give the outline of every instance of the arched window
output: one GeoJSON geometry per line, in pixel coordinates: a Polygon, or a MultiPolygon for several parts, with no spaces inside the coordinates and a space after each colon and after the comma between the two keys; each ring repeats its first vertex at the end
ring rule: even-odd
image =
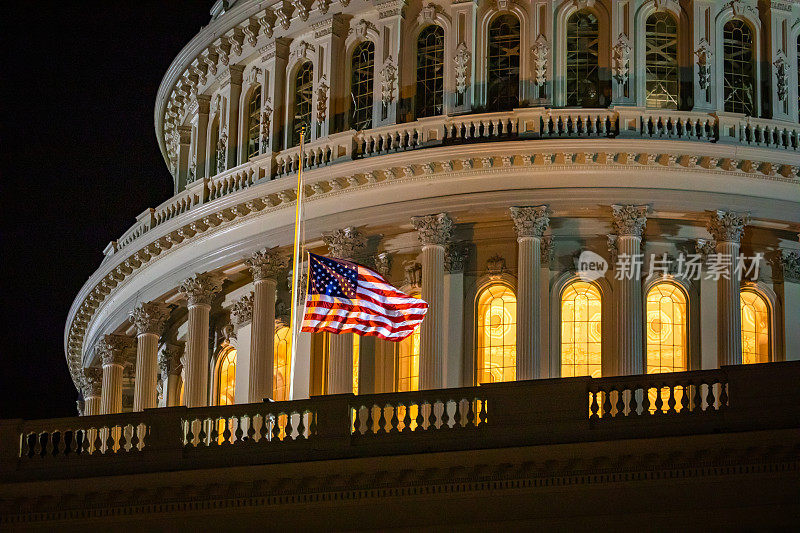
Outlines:
{"type": "Polygon", "coordinates": [[[273,399],[276,401],[282,401],[289,400],[289,387],[291,356],[291,336],[289,327],[284,326],[277,329],[274,338],[274,359],[273,382],[273,399]]]}
{"type": "Polygon", "coordinates": [[[515,295],[511,288],[501,283],[493,283],[481,291],[477,299],[477,341],[478,383],[486,383],[508,381],[516,380],[516,328],[517,304],[515,295]]]}
{"type": "Polygon", "coordinates": [[[770,325],[770,309],[766,298],[758,292],[751,290],[742,290],[740,294],[742,347],[742,363],[747,364],[769,362],[770,358],[771,330],[770,325]]]}
{"type": "Polygon", "coordinates": [[[567,285],[562,292],[561,305],[561,377],[587,376],[601,377],[602,337],[601,333],[602,325],[602,300],[600,291],[594,284],[577,280],[567,285]]]}
{"type": "Polygon", "coordinates": [[[679,103],[678,29],[678,25],[672,15],[662,12],[656,12],[649,16],[646,23],[646,106],[653,108],[678,109],[679,103]]]}
{"type": "Polygon", "coordinates": [[[600,101],[599,62],[598,50],[599,44],[599,23],[597,17],[589,11],[580,11],[570,16],[567,22],[566,49],[566,106],[597,107],[600,101]]]}
{"type": "Polygon", "coordinates": [[[311,62],[307,61],[300,66],[295,76],[295,94],[294,113],[292,135],[292,146],[299,145],[301,128],[305,127],[308,135],[311,122],[313,94],[313,66],[311,62]]]}
{"type": "Polygon", "coordinates": [[[490,24],[487,61],[488,68],[487,83],[488,92],[487,99],[487,108],[492,111],[500,111],[513,109],[519,105],[520,49],[520,22],[514,15],[504,14],[495,18],[490,24]]]}
{"type": "Polygon", "coordinates": [[[230,347],[220,354],[216,372],[216,405],[231,405],[235,403],[236,356],[236,350],[230,347]]]}
{"type": "Polygon", "coordinates": [[[743,113],[752,117],[755,109],[755,68],[753,60],[753,33],[749,25],[742,20],[732,19],[725,24],[723,34],[724,62],[724,109],[726,112],[743,113]]]}
{"type": "Polygon", "coordinates": [[[648,291],[646,301],[646,350],[647,373],[658,373],[683,371],[687,370],[687,300],[683,291],[676,284],[669,282],[661,282],[656,284],[648,291]]]}
{"type": "Polygon", "coordinates": [[[373,88],[374,78],[374,43],[365,40],[354,49],[351,60],[351,103],[350,128],[356,130],[366,130],[372,127],[373,88]]]}
{"type": "Polygon", "coordinates": [[[444,59],[444,29],[437,25],[430,25],[419,34],[417,41],[416,94],[415,110],[417,118],[439,115],[443,114],[443,96],[444,92],[443,81],[444,59]]]}
{"type": "Polygon", "coordinates": [[[260,141],[261,89],[260,85],[253,90],[249,100],[248,105],[247,155],[248,159],[260,153],[260,141]]]}
{"type": "MultiPolygon", "coordinates": [[[[419,390],[419,364],[420,342],[420,327],[417,327],[411,335],[398,343],[398,352],[396,363],[396,391],[400,392],[415,391],[419,390]]],[[[419,297],[419,293],[411,293],[410,296],[419,297]]]]}

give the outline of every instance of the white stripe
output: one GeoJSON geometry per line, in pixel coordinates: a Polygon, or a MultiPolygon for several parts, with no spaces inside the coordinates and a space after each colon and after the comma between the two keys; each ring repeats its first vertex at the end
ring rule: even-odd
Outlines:
{"type": "Polygon", "coordinates": [[[421,322],[426,313],[419,313],[409,314],[402,317],[404,320],[400,322],[393,322],[385,317],[359,311],[354,311],[343,309],[331,310],[327,308],[314,306],[313,304],[308,304],[306,314],[318,314],[327,316],[352,317],[364,320],[371,320],[395,326],[400,326],[405,324],[421,322]]]}
{"type": "Polygon", "coordinates": [[[370,332],[381,332],[384,336],[394,338],[410,336],[413,332],[413,330],[394,331],[386,328],[370,326],[363,324],[344,324],[305,320],[302,325],[304,327],[314,327],[319,325],[335,327],[344,333],[353,331],[370,332]]]}
{"type": "MultiPolygon", "coordinates": [[[[383,324],[387,327],[394,329],[400,328],[406,326],[415,326],[421,323],[424,317],[413,319],[398,323],[392,323],[382,318],[376,318],[371,315],[361,315],[356,316],[352,315],[336,314],[328,313],[325,319],[312,319],[322,322],[341,322],[348,319],[353,320],[368,321],[383,324]]],[[[308,316],[308,312],[304,319],[313,320],[308,316]]],[[[324,314],[322,313],[310,313],[313,314],[324,314]]],[[[377,324],[373,327],[379,327],[377,324]]]]}
{"type": "MultiPolygon", "coordinates": [[[[314,294],[315,300],[327,302],[334,304],[347,305],[355,305],[366,308],[386,316],[397,317],[401,318],[409,314],[424,314],[427,310],[422,308],[400,309],[384,307],[369,301],[363,300],[345,300],[341,298],[320,294],[314,294]]],[[[310,300],[306,305],[314,305],[314,300],[310,300]]]]}
{"type": "Polygon", "coordinates": [[[399,296],[388,296],[384,294],[377,293],[365,284],[359,284],[357,292],[359,294],[364,294],[377,300],[391,304],[397,305],[402,304],[420,304],[425,302],[421,299],[405,296],[407,295],[399,296]]]}

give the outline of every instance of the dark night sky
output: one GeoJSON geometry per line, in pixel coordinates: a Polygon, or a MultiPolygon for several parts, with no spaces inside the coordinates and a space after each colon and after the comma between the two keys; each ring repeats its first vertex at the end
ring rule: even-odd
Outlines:
{"type": "Polygon", "coordinates": [[[171,178],[158,149],[153,126],[153,109],[159,81],[178,52],[209,20],[210,0],[61,1],[16,2],[4,8],[0,29],[2,44],[2,132],[0,136],[0,197],[3,201],[0,234],[2,274],[2,311],[0,353],[0,418],[37,418],[75,415],[77,395],[67,371],[62,337],[69,306],[82,285],[99,265],[105,245],[122,234],[145,208],[158,205],[172,194],[171,178]]]}

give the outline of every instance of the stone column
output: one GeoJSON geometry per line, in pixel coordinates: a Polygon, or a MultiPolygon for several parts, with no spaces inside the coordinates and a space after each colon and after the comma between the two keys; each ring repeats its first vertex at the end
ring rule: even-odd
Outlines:
{"type": "Polygon", "coordinates": [[[101,398],[103,369],[95,367],[82,368],[81,391],[84,401],[84,416],[90,416],[100,414],[101,398]]]}
{"type": "Polygon", "coordinates": [[[113,414],[122,412],[122,387],[123,373],[126,357],[126,351],[132,347],[134,339],[121,335],[111,334],[104,336],[95,348],[102,362],[102,385],[100,405],[100,414],[113,414]]]}
{"type": "Polygon", "coordinates": [[[444,318],[444,329],[445,333],[444,342],[445,364],[443,386],[447,388],[455,388],[464,386],[463,378],[464,360],[463,331],[464,299],[464,271],[468,255],[468,247],[452,245],[446,251],[444,269],[444,298],[446,311],[444,318]]]}
{"type": "MultiPolygon", "coordinates": [[[[718,327],[717,282],[706,276],[701,271],[699,280],[700,312],[699,320],[700,328],[700,370],[709,370],[717,368],[718,338],[718,327]]],[[[713,253],[716,248],[716,244],[713,240],[705,239],[697,239],[695,243],[695,253],[701,257],[703,269],[707,269],[708,256],[713,253]]]]}
{"type": "Polygon", "coordinates": [[[422,272],[422,297],[429,305],[426,316],[420,327],[420,390],[442,388],[444,383],[444,270],[445,248],[452,236],[452,220],[446,212],[441,214],[412,217],[412,224],[418,232],[422,250],[421,256],[422,272]]]}
{"type": "Polygon", "coordinates": [[[136,328],[137,334],[136,375],[133,410],[137,411],[157,407],[157,395],[158,365],[157,356],[159,339],[162,333],[170,311],[168,305],[158,302],[139,303],[130,315],[130,319],[136,328]]]}
{"type": "Polygon", "coordinates": [[[192,162],[194,166],[193,176],[189,176],[189,182],[207,177],[206,166],[207,155],[206,148],[206,143],[210,105],[210,95],[194,95],[191,106],[197,109],[192,119],[192,125],[194,138],[192,144],[192,162]]]}
{"type": "Polygon", "coordinates": [[[539,333],[541,297],[540,292],[541,246],[543,232],[549,226],[549,209],[547,205],[528,207],[510,207],[510,215],[514,222],[517,236],[518,248],[517,312],[516,363],[516,380],[536,379],[541,377],[541,346],[539,333]]]}
{"type": "Polygon", "coordinates": [[[643,341],[643,311],[641,269],[641,242],[647,219],[648,206],[624,205],[612,205],[613,227],[615,233],[618,257],[627,256],[631,261],[625,264],[633,266],[630,270],[617,272],[619,338],[616,371],[617,375],[631,375],[644,373],[643,341]]]}
{"type": "Polygon", "coordinates": [[[248,402],[262,402],[266,398],[273,398],[275,315],[277,280],[287,269],[288,260],[274,249],[255,252],[246,262],[250,268],[254,282],[254,293],[252,303],[252,320],[251,333],[248,402]]]}
{"type": "Polygon", "coordinates": [[[723,261],[729,265],[728,272],[720,276],[717,282],[718,314],[718,366],[742,364],[741,330],[740,281],[738,274],[734,269],[739,255],[741,238],[750,217],[746,214],[740,214],[724,211],[715,211],[711,215],[707,228],[716,241],[716,257],[710,256],[709,261],[721,266],[723,261]]]}
{"type": "Polygon", "coordinates": [[[177,126],[177,132],[179,141],[178,148],[178,178],[176,186],[176,193],[184,188],[188,182],[191,160],[190,151],[192,126],[177,126]]]}
{"type": "MultiPolygon", "coordinates": [[[[327,387],[327,394],[333,394],[353,392],[353,345],[354,341],[352,332],[343,334],[329,334],[329,349],[327,387]]],[[[348,260],[354,260],[362,254],[366,246],[366,239],[355,227],[348,227],[322,236],[332,257],[348,260]]]]}
{"type": "Polygon", "coordinates": [[[180,287],[180,292],[188,299],[188,333],[184,390],[184,402],[187,407],[202,407],[208,405],[209,341],[209,318],[212,301],[221,288],[222,280],[218,275],[211,273],[203,273],[187,278],[180,287]]]}
{"type": "Polygon", "coordinates": [[[797,314],[800,310],[800,251],[791,251],[785,250],[781,252],[782,274],[783,280],[782,287],[783,297],[784,337],[783,346],[785,360],[800,360],[800,328],[792,325],[792,320],[797,320],[797,314]]]}
{"type": "Polygon", "coordinates": [[[180,399],[180,390],[179,385],[181,373],[183,369],[181,361],[184,354],[185,345],[181,344],[167,344],[162,350],[159,355],[159,367],[161,375],[163,395],[165,399],[164,404],[167,407],[179,406],[181,404],[180,399]]]}

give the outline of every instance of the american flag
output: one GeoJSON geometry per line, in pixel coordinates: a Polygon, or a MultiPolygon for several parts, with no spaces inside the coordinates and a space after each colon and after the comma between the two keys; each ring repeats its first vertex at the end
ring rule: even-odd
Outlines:
{"type": "Polygon", "coordinates": [[[411,335],[423,320],[429,305],[423,300],[409,296],[392,286],[379,274],[358,264],[309,253],[309,275],[305,314],[301,330],[305,332],[324,331],[335,333],[356,333],[360,335],[374,336],[393,341],[399,341],[411,335]]]}

